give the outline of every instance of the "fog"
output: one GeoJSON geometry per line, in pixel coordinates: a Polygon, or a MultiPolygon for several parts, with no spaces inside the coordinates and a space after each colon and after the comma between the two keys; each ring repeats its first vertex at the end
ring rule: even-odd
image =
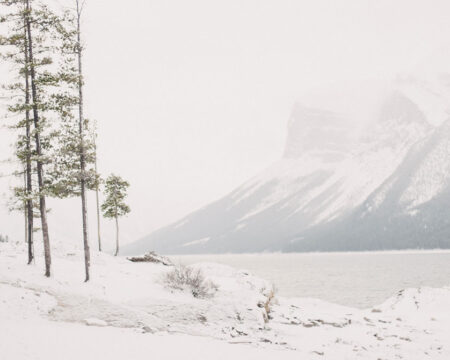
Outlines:
{"type": "MultiPolygon", "coordinates": [[[[118,173],[131,182],[129,203],[133,212],[122,222],[123,242],[131,242],[222,196],[283,155],[288,120],[294,103],[312,98],[315,106],[332,103],[333,99],[317,95],[318,90],[344,84],[385,82],[401,73],[413,73],[430,70],[430,66],[447,66],[438,57],[448,49],[450,3],[446,0],[424,1],[409,0],[281,1],[254,0],[202,1],[144,1],[88,0],[85,10],[84,36],[87,46],[85,61],[87,116],[99,122],[99,169],[102,174],[118,173]]],[[[51,202],[50,235],[62,240],[80,240],[80,210],[71,206],[75,200],[51,202]]],[[[18,239],[22,236],[23,220],[19,214],[8,215],[5,196],[1,198],[0,231],[18,239]]],[[[1,159],[10,157],[10,136],[2,129],[0,136],[1,159]]],[[[7,194],[14,180],[3,177],[0,182],[0,193],[7,194]]],[[[105,241],[112,246],[112,227],[104,220],[105,241]]],[[[91,242],[95,239],[95,218],[90,217],[91,242]]],[[[348,109],[356,105],[345,101],[338,105],[348,109]]],[[[73,2],[60,0],[58,5],[65,6],[73,2]]],[[[8,173],[9,169],[3,165],[0,173],[8,173]]],[[[93,216],[94,204],[92,200],[89,205],[93,216]]]]}

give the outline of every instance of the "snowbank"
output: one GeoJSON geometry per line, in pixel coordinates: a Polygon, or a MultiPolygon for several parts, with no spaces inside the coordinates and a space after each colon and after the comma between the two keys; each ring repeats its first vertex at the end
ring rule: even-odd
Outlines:
{"type": "Polygon", "coordinates": [[[9,360],[36,359],[142,359],[158,355],[158,359],[227,359],[231,358],[264,360],[276,358],[375,359],[450,359],[450,313],[450,289],[411,289],[403,291],[374,309],[361,310],[330,304],[316,299],[292,299],[274,298],[271,284],[246,272],[215,264],[196,264],[208,279],[219,286],[212,298],[196,299],[190,292],[171,289],[164,283],[164,276],[172,267],[151,263],[133,263],[125,259],[97,253],[92,256],[92,282],[83,284],[83,267],[80,255],[59,249],[54,252],[54,276],[49,279],[42,276],[43,264],[39,260],[36,265],[26,266],[22,243],[18,246],[1,243],[0,248],[0,358],[9,360]]]}

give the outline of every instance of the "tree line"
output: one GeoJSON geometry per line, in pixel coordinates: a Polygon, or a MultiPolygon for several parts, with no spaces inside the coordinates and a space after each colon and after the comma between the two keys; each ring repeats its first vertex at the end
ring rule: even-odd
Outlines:
{"type": "Polygon", "coordinates": [[[73,8],[56,10],[43,1],[23,0],[0,0],[0,28],[3,33],[0,37],[1,59],[8,62],[13,80],[7,84],[1,84],[7,99],[8,125],[15,135],[15,159],[19,169],[16,173],[24,183],[13,189],[14,208],[23,212],[25,221],[25,232],[29,265],[33,262],[35,256],[33,238],[36,231],[42,232],[45,263],[45,276],[50,277],[52,272],[51,245],[48,219],[47,197],[60,198],[79,197],[81,210],[85,281],[90,280],[90,249],[88,225],[87,191],[96,191],[96,201],[98,237],[98,250],[102,251],[100,231],[100,208],[104,217],[115,219],[116,227],[116,256],[119,252],[119,231],[118,218],[131,212],[125,200],[129,183],[113,173],[103,180],[97,168],[96,124],[85,116],[84,95],[82,21],[85,1],[73,0],[73,8]],[[99,202],[99,189],[104,186],[105,200],[101,206],[99,202]]]}

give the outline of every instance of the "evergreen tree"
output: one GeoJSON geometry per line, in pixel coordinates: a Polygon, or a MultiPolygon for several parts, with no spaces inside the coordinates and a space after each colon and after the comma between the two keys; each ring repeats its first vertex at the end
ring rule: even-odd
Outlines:
{"type": "Polygon", "coordinates": [[[0,22],[8,25],[8,33],[4,36],[0,36],[0,44],[2,48],[1,58],[11,63],[16,73],[15,80],[11,84],[2,86],[8,92],[10,101],[8,108],[10,114],[14,121],[10,128],[20,131],[16,143],[16,155],[24,171],[15,172],[15,175],[22,176],[23,174],[24,183],[23,187],[18,187],[14,189],[15,199],[13,209],[23,211],[25,216],[25,237],[28,244],[28,264],[32,262],[34,257],[33,248],[33,220],[32,211],[33,207],[32,200],[31,159],[32,154],[31,145],[30,98],[29,76],[28,65],[28,50],[26,33],[25,28],[25,3],[18,3],[10,1],[7,2],[3,1],[0,4],[7,8],[10,12],[1,17],[0,22]]]}
{"type": "Polygon", "coordinates": [[[50,25],[54,20],[52,15],[47,8],[43,7],[37,11],[33,11],[31,0],[25,0],[25,17],[24,21],[27,37],[28,58],[31,88],[32,109],[33,115],[36,158],[36,162],[39,194],[39,201],[41,224],[44,247],[45,267],[45,276],[50,277],[51,273],[51,255],[50,242],[47,218],[46,191],[44,181],[44,166],[47,161],[45,154],[46,145],[49,146],[49,142],[46,144],[42,142],[49,139],[43,139],[43,135],[45,120],[42,116],[42,112],[46,110],[43,93],[47,80],[48,74],[44,71],[40,76],[37,70],[40,66],[50,65],[52,62],[51,57],[46,56],[47,48],[45,45],[45,35],[49,36],[50,25]],[[34,39],[33,36],[36,33],[38,34],[34,39]]]}
{"type": "Polygon", "coordinates": [[[83,97],[84,83],[82,67],[82,61],[83,47],[81,41],[81,24],[82,6],[75,0],[76,6],[76,13],[66,12],[59,25],[57,31],[61,44],[59,49],[61,57],[59,67],[58,78],[64,90],[53,95],[54,108],[59,114],[60,124],[56,144],[57,150],[52,168],[49,174],[50,178],[52,195],[62,198],[77,196],[81,198],[83,240],[85,264],[85,282],[90,279],[90,254],[87,217],[87,203],[86,194],[88,189],[95,190],[98,186],[98,176],[94,167],[95,158],[94,133],[90,126],[89,120],[84,117],[84,108],[83,97]]]}
{"type": "MultiPolygon", "coordinates": [[[[81,41],[81,26],[82,4],[75,0],[76,11],[57,15],[43,4],[29,0],[0,0],[0,4],[10,11],[0,18],[2,22],[9,24],[8,36],[0,37],[0,45],[5,45],[7,50],[4,57],[16,66],[19,80],[7,87],[11,94],[10,112],[20,118],[14,125],[15,129],[24,129],[24,134],[18,138],[16,155],[25,169],[24,186],[15,188],[16,208],[20,208],[23,202],[26,209],[27,233],[29,248],[29,263],[33,257],[32,246],[33,224],[33,200],[39,203],[39,207],[45,255],[46,277],[51,275],[51,261],[50,244],[47,220],[46,197],[50,195],[61,198],[76,196],[81,197],[86,281],[89,281],[90,256],[87,220],[87,190],[98,190],[99,179],[96,170],[95,130],[90,128],[88,119],[84,118],[83,90],[84,84],[82,66],[83,47],[81,41]],[[33,173],[37,178],[37,190],[33,191],[33,173]],[[21,93],[20,101],[11,99],[17,99],[15,92],[21,93]],[[36,164],[33,168],[32,161],[36,164]]],[[[101,250],[100,236],[98,246],[101,250]]]]}
{"type": "Polygon", "coordinates": [[[130,212],[130,208],[124,201],[127,196],[127,190],[129,186],[128,182],[124,180],[119,176],[112,174],[106,179],[105,186],[105,192],[106,198],[104,202],[101,207],[103,212],[103,216],[107,218],[114,218],[116,226],[116,247],[115,256],[117,256],[119,252],[119,231],[118,218],[127,214],[130,212]]]}
{"type": "Polygon", "coordinates": [[[30,68],[27,23],[27,3],[23,0],[1,0],[0,4],[5,10],[0,22],[7,25],[8,31],[6,35],[0,36],[0,44],[3,50],[2,59],[10,63],[16,74],[15,79],[11,84],[2,86],[8,91],[10,101],[8,110],[15,122],[9,127],[20,131],[16,143],[16,156],[24,170],[23,172],[16,172],[16,175],[24,176],[24,186],[14,188],[14,195],[16,200],[13,205],[13,209],[24,211],[26,224],[25,233],[28,246],[28,264],[34,260],[33,241],[33,207],[32,158],[35,154],[32,145],[31,119],[30,114],[31,109],[30,98],[30,68]]]}
{"type": "MultiPolygon", "coordinates": [[[[17,142],[18,146],[21,150],[17,152],[19,158],[25,159],[27,179],[25,187],[27,191],[21,193],[27,203],[28,238],[33,236],[32,226],[33,193],[38,199],[45,258],[45,276],[51,276],[51,255],[49,233],[48,227],[46,198],[50,188],[49,178],[46,178],[44,170],[51,162],[51,145],[55,135],[53,121],[55,117],[54,95],[60,91],[61,80],[55,71],[54,60],[55,52],[57,48],[55,34],[60,25],[60,18],[42,3],[35,3],[31,0],[0,0],[0,4],[5,10],[1,18],[2,22],[9,25],[8,35],[1,38],[1,43],[8,49],[5,56],[15,65],[22,63],[18,72],[22,80],[7,87],[9,91],[22,91],[24,95],[22,102],[14,102],[15,96],[10,96],[12,103],[9,107],[10,112],[18,114],[23,118],[15,124],[19,126],[23,122],[25,130],[25,137],[17,142]],[[33,171],[31,161],[35,162],[35,170],[37,178],[37,191],[33,192],[31,175],[33,171]]],[[[29,239],[29,262],[32,257],[32,240],[29,239]]]]}
{"type": "Polygon", "coordinates": [[[84,84],[82,63],[83,47],[81,41],[81,22],[82,10],[84,3],[80,5],[79,0],[76,0],[76,12],[77,10],[76,19],[77,29],[76,48],[75,46],[78,63],[78,111],[79,138],[80,144],[80,149],[79,154],[81,175],[80,180],[80,184],[82,208],[83,237],[85,260],[86,281],[88,281],[90,276],[89,272],[90,262],[90,255],[88,234],[87,221],[87,209],[86,190],[87,192],[85,175],[86,169],[86,159],[84,117],[84,95],[83,88],[84,84]]]}

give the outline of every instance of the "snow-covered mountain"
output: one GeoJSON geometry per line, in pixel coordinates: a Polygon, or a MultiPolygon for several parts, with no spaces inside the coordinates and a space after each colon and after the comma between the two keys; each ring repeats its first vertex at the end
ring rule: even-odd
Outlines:
{"type": "Polygon", "coordinates": [[[201,253],[287,251],[320,251],[450,247],[450,118],[448,114],[450,99],[450,76],[440,75],[426,80],[404,77],[374,93],[362,86],[351,94],[335,89],[330,102],[322,101],[296,104],[289,121],[287,141],[283,158],[264,171],[223,198],[140,240],[123,250],[127,253],[140,253],[151,249],[164,253],[201,253]]]}

